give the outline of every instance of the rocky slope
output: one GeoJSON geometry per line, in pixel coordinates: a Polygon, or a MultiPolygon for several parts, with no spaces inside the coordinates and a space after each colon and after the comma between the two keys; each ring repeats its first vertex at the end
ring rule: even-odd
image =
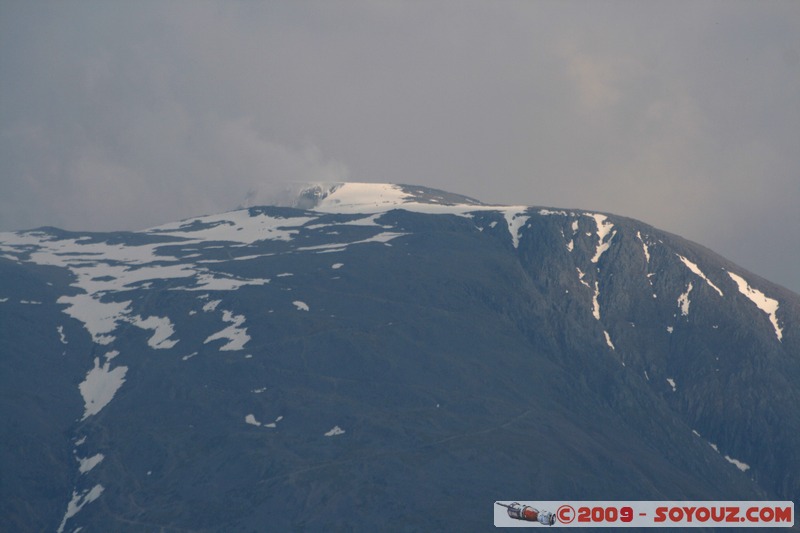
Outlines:
{"type": "Polygon", "coordinates": [[[518,206],[490,206],[469,198],[419,187],[378,184],[323,184],[305,189],[288,207],[260,206],[192,219],[139,232],[78,233],[49,228],[0,235],[0,412],[5,420],[0,437],[0,530],[112,531],[423,530],[491,528],[493,501],[507,499],[795,499],[800,495],[800,298],[698,245],[634,220],[609,214],[518,206]]]}

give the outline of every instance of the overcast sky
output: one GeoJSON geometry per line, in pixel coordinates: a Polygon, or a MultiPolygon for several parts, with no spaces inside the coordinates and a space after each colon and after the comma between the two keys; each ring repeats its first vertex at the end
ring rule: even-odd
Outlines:
{"type": "Polygon", "coordinates": [[[251,190],[267,191],[286,181],[347,180],[420,184],[465,194],[489,202],[591,209],[634,217],[702,244],[762,276],[800,293],[800,2],[680,2],[388,1],[250,2],[36,2],[0,1],[0,231],[51,225],[74,230],[140,229],[173,220],[236,208],[251,190]]]}

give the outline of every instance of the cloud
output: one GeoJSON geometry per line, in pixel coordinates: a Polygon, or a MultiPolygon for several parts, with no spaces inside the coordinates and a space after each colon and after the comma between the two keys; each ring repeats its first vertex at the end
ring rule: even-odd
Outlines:
{"type": "Polygon", "coordinates": [[[49,224],[75,229],[138,229],[174,219],[235,208],[251,190],[255,202],[266,186],[289,181],[388,181],[429,185],[490,201],[593,209],[631,216],[696,240],[767,276],[800,290],[800,280],[786,266],[800,261],[798,218],[800,161],[795,145],[800,133],[800,73],[795,67],[800,56],[800,4],[703,3],[394,2],[366,3],[345,1],[335,3],[275,3],[53,4],[0,3],[0,231],[49,224]]]}
{"type": "Polygon", "coordinates": [[[569,77],[573,84],[581,105],[589,111],[596,112],[609,110],[619,103],[622,95],[619,86],[621,74],[621,67],[608,57],[594,57],[590,54],[580,50],[573,44],[567,44],[562,51],[562,56],[569,77]]]}
{"type": "Polygon", "coordinates": [[[257,188],[265,182],[270,183],[305,181],[342,181],[347,179],[347,169],[345,165],[336,161],[325,160],[319,148],[309,142],[298,148],[293,148],[267,139],[253,127],[253,119],[240,119],[222,124],[218,133],[218,141],[216,145],[224,165],[232,175],[240,176],[242,182],[249,183],[251,188],[257,188]]]}

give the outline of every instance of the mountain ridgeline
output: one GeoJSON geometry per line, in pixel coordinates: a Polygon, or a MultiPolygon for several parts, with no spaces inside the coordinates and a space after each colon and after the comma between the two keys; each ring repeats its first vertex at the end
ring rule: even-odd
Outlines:
{"type": "Polygon", "coordinates": [[[473,199],[420,187],[377,184],[334,184],[305,189],[292,207],[256,206],[134,232],[86,233],[46,228],[0,235],[0,442],[0,531],[264,531],[487,530],[496,500],[798,500],[800,486],[800,297],[691,242],[629,218],[585,211],[486,205],[473,199]]]}

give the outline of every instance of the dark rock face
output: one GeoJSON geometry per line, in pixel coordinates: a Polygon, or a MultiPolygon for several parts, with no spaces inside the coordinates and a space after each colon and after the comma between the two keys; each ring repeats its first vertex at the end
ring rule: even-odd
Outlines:
{"type": "Polygon", "coordinates": [[[0,235],[0,428],[0,530],[116,531],[483,530],[490,526],[494,500],[797,499],[800,495],[800,298],[693,243],[627,218],[572,211],[492,207],[409,187],[404,192],[460,207],[449,214],[413,208],[361,214],[260,207],[134,233],[80,234],[51,229],[0,235]]]}

